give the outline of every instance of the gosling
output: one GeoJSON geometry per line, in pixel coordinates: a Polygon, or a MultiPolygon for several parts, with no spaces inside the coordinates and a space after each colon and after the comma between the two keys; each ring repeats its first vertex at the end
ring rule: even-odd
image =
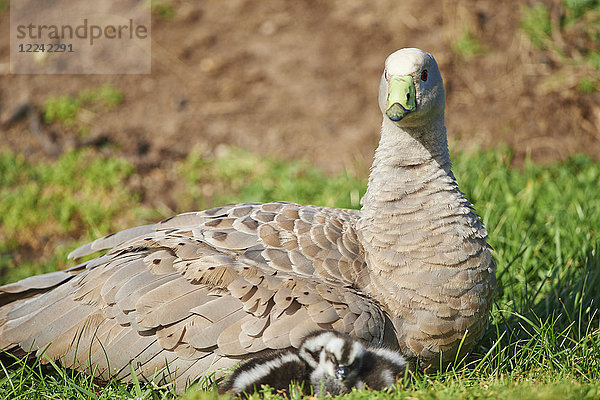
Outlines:
{"type": "Polygon", "coordinates": [[[317,331],[306,336],[298,349],[288,349],[272,352],[249,360],[239,365],[228,377],[222,386],[220,392],[229,392],[237,395],[252,393],[267,384],[278,392],[288,394],[291,385],[298,385],[314,394],[322,396],[326,394],[334,395],[350,392],[353,388],[379,390],[395,386],[397,378],[406,370],[406,361],[400,353],[387,349],[364,344],[348,335],[333,331],[317,331]],[[304,387],[309,384],[311,388],[304,387]]]}

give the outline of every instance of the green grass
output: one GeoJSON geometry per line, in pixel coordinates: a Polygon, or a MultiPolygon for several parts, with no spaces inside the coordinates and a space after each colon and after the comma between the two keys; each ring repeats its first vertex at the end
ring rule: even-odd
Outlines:
{"type": "Polygon", "coordinates": [[[535,46],[553,62],[552,69],[556,70],[554,75],[564,81],[566,76],[575,76],[578,81],[577,88],[582,93],[593,93],[600,89],[600,0],[562,0],[563,7],[554,9],[559,13],[556,17],[551,16],[550,7],[541,2],[537,2],[530,5],[521,7],[521,28],[531,42],[535,46]]]}
{"type": "Polygon", "coordinates": [[[79,112],[80,102],[76,98],[69,96],[61,96],[55,97],[53,96],[48,98],[44,104],[44,119],[46,123],[51,123],[58,120],[68,126],[73,126],[76,122],[77,113],[79,112]]]}
{"type": "Polygon", "coordinates": [[[600,79],[596,79],[584,78],[578,82],[577,88],[580,92],[584,93],[591,94],[596,92],[600,86],[600,79]]]}
{"type": "Polygon", "coordinates": [[[91,116],[108,111],[110,109],[117,106],[122,103],[124,97],[121,91],[110,84],[105,84],[98,87],[90,88],[82,90],[75,96],[64,95],[60,96],[51,96],[46,99],[44,103],[43,110],[44,122],[49,123],[58,122],[68,127],[77,129],[80,135],[85,135],[89,129],[89,120],[91,116]],[[86,111],[88,116],[81,117],[82,111],[86,111]]]}
{"type": "Polygon", "coordinates": [[[84,399],[137,399],[141,400],[148,399],[158,400],[163,399],[171,399],[175,397],[172,391],[136,381],[129,385],[113,380],[99,385],[90,375],[80,371],[66,370],[50,360],[45,365],[38,360],[27,362],[14,358],[2,364],[2,378],[0,378],[0,399],[84,399]]]}
{"type": "Polygon", "coordinates": [[[168,21],[173,19],[176,12],[173,4],[168,0],[150,0],[150,6],[152,13],[160,19],[168,21]]]}
{"type": "Polygon", "coordinates": [[[534,45],[540,49],[543,49],[545,44],[550,38],[552,31],[552,25],[551,25],[549,9],[543,3],[537,3],[531,6],[526,6],[522,8],[522,28],[534,45]]]}
{"type": "Polygon", "coordinates": [[[212,160],[206,160],[193,153],[179,166],[179,171],[186,181],[188,191],[181,200],[185,208],[193,207],[202,208],[215,204],[224,204],[238,202],[250,202],[259,200],[265,202],[284,200],[305,204],[317,204],[330,207],[359,208],[359,201],[365,191],[365,179],[359,180],[355,174],[348,172],[333,176],[327,176],[316,168],[302,161],[284,161],[261,156],[231,147],[225,154],[212,160]]]}
{"type": "Polygon", "coordinates": [[[451,45],[453,52],[461,57],[466,61],[468,61],[479,55],[484,53],[485,51],[484,47],[477,39],[469,30],[465,30],[462,36],[454,41],[451,45]]]}
{"type": "Polygon", "coordinates": [[[125,219],[131,223],[134,219],[124,210],[133,209],[137,202],[137,196],[123,184],[133,172],[133,167],[128,163],[119,159],[102,157],[90,150],[67,152],[55,162],[29,162],[22,156],[5,151],[0,154],[0,261],[1,281],[6,282],[23,278],[34,273],[47,272],[65,264],[65,253],[76,245],[73,239],[79,239],[79,243],[107,233],[119,226],[116,221],[125,219]],[[34,255],[47,248],[46,254],[34,255]]]}
{"type": "MultiPolygon", "coordinates": [[[[454,155],[454,171],[461,187],[487,226],[498,267],[499,289],[490,324],[480,346],[465,360],[458,360],[446,370],[433,375],[409,375],[395,393],[354,392],[348,396],[351,399],[600,399],[600,316],[597,314],[600,299],[600,165],[584,155],[573,156],[564,162],[543,166],[527,163],[521,168],[511,168],[511,152],[507,149],[454,155]]],[[[172,170],[187,184],[175,190],[179,211],[187,211],[193,207],[207,207],[229,201],[293,200],[301,203],[358,208],[357,198],[364,193],[365,177],[350,173],[328,176],[303,162],[262,158],[235,148],[211,160],[193,154],[172,170]]],[[[51,165],[49,176],[62,176],[62,178],[41,178],[49,164],[28,164],[16,156],[5,156],[1,172],[3,201],[6,198],[4,188],[25,188],[32,184],[42,194],[47,186],[61,185],[67,193],[55,202],[68,202],[68,198],[75,197],[79,207],[87,208],[99,198],[103,198],[91,219],[95,223],[70,225],[72,217],[66,217],[63,224],[53,221],[80,242],[89,237],[88,230],[105,233],[114,222],[140,215],[143,206],[128,198],[127,177],[134,172],[121,162],[86,153],[69,156],[87,163],[65,162],[51,165]],[[70,182],[78,177],[57,170],[76,163],[85,178],[76,184],[70,182]],[[98,176],[104,165],[115,162],[108,177],[98,176]],[[90,187],[96,188],[96,196],[85,197],[90,187]],[[87,172],[85,170],[96,166],[97,172],[87,172]],[[90,185],[104,178],[104,184],[90,185]],[[20,163],[11,170],[10,163],[20,163]]],[[[67,398],[76,396],[109,399],[142,398],[168,398],[171,394],[165,389],[154,389],[151,385],[136,384],[128,386],[112,381],[105,387],[99,386],[83,374],[51,367],[51,371],[42,373],[38,364],[32,369],[25,366],[0,371],[0,396],[15,398],[67,398]]],[[[24,219],[36,221],[28,212],[45,215],[44,208],[53,206],[51,201],[45,207],[21,207],[15,215],[24,215],[24,219]]],[[[22,226],[15,222],[0,226],[0,233],[5,234],[6,227],[36,235],[36,223],[22,226]]],[[[189,391],[184,398],[207,400],[217,397],[214,393],[189,391]]],[[[67,239],[59,258],[72,248],[67,239]]],[[[19,249],[1,250],[6,255],[19,249]]],[[[78,207],[72,216],[82,215],[78,207]]],[[[46,267],[43,264],[36,265],[42,272],[46,267]]],[[[277,397],[267,392],[265,398],[277,397]]]]}

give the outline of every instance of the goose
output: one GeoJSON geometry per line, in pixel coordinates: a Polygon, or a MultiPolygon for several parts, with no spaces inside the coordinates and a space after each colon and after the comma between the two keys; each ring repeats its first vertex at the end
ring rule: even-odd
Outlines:
{"type": "Polygon", "coordinates": [[[321,330],[335,330],[368,343],[400,351],[415,368],[436,369],[473,348],[486,327],[496,285],[495,268],[485,228],[459,188],[451,169],[444,121],[445,95],[441,74],[433,56],[416,48],[398,50],[388,57],[380,80],[378,101],[382,116],[381,134],[360,211],[281,202],[235,204],[174,216],[157,223],[133,228],[95,240],[71,252],[72,260],[106,249],[105,253],[66,270],[31,277],[0,287],[0,349],[16,354],[28,353],[61,362],[66,367],[91,370],[98,378],[131,379],[130,372],[174,384],[179,392],[200,376],[216,371],[218,377],[242,360],[280,349],[298,348],[308,333],[321,330]]]}
{"type": "Polygon", "coordinates": [[[362,344],[358,339],[335,331],[315,331],[305,338],[298,349],[292,348],[275,351],[269,354],[254,358],[238,366],[227,378],[220,389],[221,394],[227,392],[237,395],[251,394],[263,385],[268,385],[278,391],[288,394],[288,387],[295,384],[299,385],[305,393],[317,394],[321,397],[327,394],[334,395],[350,392],[353,388],[360,389],[367,388],[378,390],[394,386],[398,376],[404,372],[407,364],[404,358],[400,353],[385,348],[362,344]]]}

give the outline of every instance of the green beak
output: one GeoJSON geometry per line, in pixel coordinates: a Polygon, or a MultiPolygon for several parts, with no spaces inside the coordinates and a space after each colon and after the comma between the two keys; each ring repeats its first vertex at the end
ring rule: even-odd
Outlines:
{"type": "Polygon", "coordinates": [[[399,121],[412,111],[416,110],[415,86],[412,77],[408,75],[404,76],[392,76],[389,81],[388,92],[388,98],[386,114],[391,121],[399,121]]]}

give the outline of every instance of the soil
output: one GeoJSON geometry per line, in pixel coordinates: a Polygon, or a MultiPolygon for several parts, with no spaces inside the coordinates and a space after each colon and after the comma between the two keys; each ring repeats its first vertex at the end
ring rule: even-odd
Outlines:
{"type": "MultiPolygon", "coordinates": [[[[526,157],[544,163],[560,160],[580,151],[600,160],[600,94],[577,91],[578,76],[598,73],[564,66],[531,44],[521,29],[520,11],[525,1],[463,0],[408,2],[392,0],[365,2],[360,0],[256,1],[252,0],[202,1],[171,0],[176,14],[170,20],[152,16],[152,74],[144,75],[9,75],[9,11],[0,12],[0,145],[36,159],[54,158],[70,147],[100,146],[135,163],[140,174],[152,176],[154,191],[147,197],[159,203],[169,177],[156,172],[176,160],[184,158],[192,149],[209,154],[223,144],[239,146],[261,154],[287,158],[303,158],[331,173],[359,165],[369,166],[377,142],[381,116],[375,101],[383,62],[389,53],[401,47],[420,47],[436,56],[447,87],[446,123],[452,149],[508,145],[514,149],[517,166],[526,157]],[[59,124],[37,124],[37,114],[47,97],[70,94],[109,82],[124,92],[123,104],[89,118],[90,131],[83,139],[72,129],[59,124]],[[481,51],[472,57],[453,50],[454,44],[469,31],[481,46],[481,51]]],[[[560,8],[560,0],[549,5],[560,8]]]]}

